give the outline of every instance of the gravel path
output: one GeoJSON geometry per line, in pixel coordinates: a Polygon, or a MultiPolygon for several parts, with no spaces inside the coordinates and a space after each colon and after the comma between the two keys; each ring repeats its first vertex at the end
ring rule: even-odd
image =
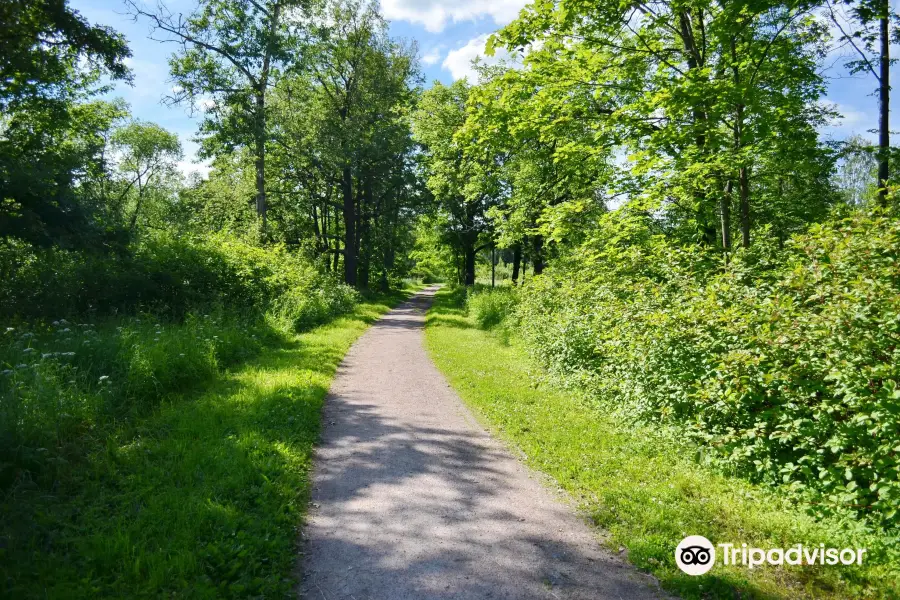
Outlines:
{"type": "Polygon", "coordinates": [[[479,425],[431,361],[423,346],[424,314],[436,290],[430,288],[386,315],[355,344],[341,365],[326,402],[321,446],[317,449],[311,508],[303,534],[300,597],[325,600],[488,599],[635,599],[663,597],[651,579],[640,574],[600,547],[595,536],[574,510],[479,425]]]}

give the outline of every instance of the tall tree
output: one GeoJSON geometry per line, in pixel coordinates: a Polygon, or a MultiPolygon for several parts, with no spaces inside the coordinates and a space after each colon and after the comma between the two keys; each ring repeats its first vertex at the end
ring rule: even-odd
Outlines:
{"type": "Polygon", "coordinates": [[[560,132],[554,152],[561,162],[567,156],[616,153],[618,166],[604,187],[631,202],[668,233],[730,249],[733,223],[737,224],[743,246],[749,245],[754,213],[770,199],[759,194],[764,174],[756,169],[769,149],[778,146],[784,155],[815,159],[823,150],[814,132],[829,112],[815,103],[825,90],[817,66],[823,52],[823,27],[813,19],[810,4],[777,2],[731,3],[704,0],[685,3],[665,0],[629,5],[562,0],[555,3],[535,3],[493,38],[488,46],[501,45],[511,51],[533,48],[524,60],[535,98],[547,98],[549,103],[519,103],[530,111],[522,117],[547,139],[560,132]],[[566,130],[575,124],[590,131],[577,142],[566,130]],[[730,218],[735,204],[739,218],[730,218]]]}
{"type": "Polygon", "coordinates": [[[431,89],[423,93],[413,117],[413,128],[416,140],[422,147],[422,162],[426,172],[427,184],[436,202],[438,210],[445,218],[441,220],[447,228],[446,238],[450,240],[462,260],[461,284],[474,285],[476,257],[479,250],[492,244],[492,224],[486,213],[496,202],[499,195],[496,178],[492,173],[493,163],[480,161],[478,156],[466,152],[466,144],[459,136],[466,122],[467,108],[471,87],[465,80],[459,80],[449,87],[436,82],[431,89]]]}
{"type": "Polygon", "coordinates": [[[178,136],[153,123],[139,121],[135,120],[114,132],[111,141],[112,148],[118,156],[118,169],[122,177],[122,189],[117,200],[117,205],[124,205],[125,199],[134,194],[134,203],[129,220],[129,231],[134,231],[146,196],[154,184],[158,183],[161,178],[174,172],[176,163],[182,156],[182,149],[178,136]]]}
{"type": "Polygon", "coordinates": [[[171,71],[176,86],[170,100],[196,107],[202,102],[206,107],[201,128],[205,152],[210,155],[222,148],[247,147],[253,152],[256,177],[256,208],[263,236],[267,235],[266,151],[269,138],[269,124],[267,118],[267,94],[283,72],[302,58],[302,46],[309,3],[305,0],[201,0],[193,13],[188,16],[172,13],[163,4],[155,13],[145,10],[133,0],[127,0],[134,16],[148,18],[159,41],[177,43],[181,48],[169,60],[171,71]]]}
{"type": "Polygon", "coordinates": [[[312,31],[306,70],[293,74],[279,89],[277,108],[279,115],[278,155],[287,181],[283,187],[286,193],[307,194],[309,200],[304,211],[309,215],[319,250],[343,257],[343,274],[345,283],[367,287],[377,253],[381,255],[379,269],[386,278],[385,263],[393,263],[391,246],[404,209],[413,198],[408,185],[412,172],[412,144],[405,115],[413,99],[413,86],[418,78],[414,47],[407,47],[389,38],[387,24],[378,12],[377,4],[352,0],[332,1],[312,31]]]}
{"type": "Polygon", "coordinates": [[[897,59],[890,59],[890,44],[898,40],[898,30],[896,24],[900,16],[891,8],[889,0],[829,0],[826,4],[831,20],[841,33],[841,41],[849,44],[855,53],[855,58],[846,63],[852,73],[868,72],[877,82],[879,110],[878,141],[878,172],[877,179],[879,204],[885,206],[887,202],[887,185],[890,178],[890,67],[897,59]]]}

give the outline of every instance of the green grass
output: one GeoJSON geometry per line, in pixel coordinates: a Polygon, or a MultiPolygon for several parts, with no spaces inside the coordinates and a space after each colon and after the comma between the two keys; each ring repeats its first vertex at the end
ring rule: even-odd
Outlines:
{"type": "Polygon", "coordinates": [[[582,505],[614,551],[623,551],[636,566],[657,576],[665,588],[687,598],[900,598],[900,540],[889,535],[867,532],[852,523],[818,522],[773,492],[717,473],[697,463],[690,448],[671,443],[664,433],[620,423],[579,399],[578,395],[547,385],[541,371],[514,338],[480,330],[462,308],[461,294],[441,291],[427,318],[426,343],[432,357],[460,395],[498,435],[521,450],[531,467],[549,474],[582,505]],[[702,577],[690,577],[677,570],[673,551],[682,538],[693,534],[704,535],[715,543],[730,542],[764,548],[787,547],[797,544],[868,548],[868,560],[860,567],[839,566],[740,568],[718,566],[702,577]]]}
{"type": "Polygon", "coordinates": [[[363,331],[403,295],[374,297],[359,305],[353,313],[304,334],[268,341],[254,356],[217,375],[193,392],[165,395],[149,410],[131,414],[104,426],[85,425],[77,444],[82,453],[69,453],[50,484],[21,482],[2,491],[0,526],[0,596],[20,598],[173,597],[208,598],[283,597],[291,592],[296,538],[308,494],[308,477],[312,449],[318,437],[321,406],[340,359],[363,331]]]}

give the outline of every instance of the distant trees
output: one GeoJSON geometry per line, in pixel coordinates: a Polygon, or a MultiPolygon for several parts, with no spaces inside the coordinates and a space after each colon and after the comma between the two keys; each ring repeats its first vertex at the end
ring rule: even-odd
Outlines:
{"type": "Polygon", "coordinates": [[[117,191],[116,205],[123,208],[130,195],[134,197],[133,205],[129,219],[129,231],[134,232],[145,198],[153,187],[161,184],[164,178],[175,176],[176,162],[182,158],[181,143],[176,135],[153,123],[133,121],[114,132],[111,139],[112,150],[118,154],[117,169],[120,175],[120,185],[122,189],[117,191]]]}
{"type": "Polygon", "coordinates": [[[411,216],[419,195],[407,116],[414,100],[418,75],[414,46],[405,46],[390,38],[375,4],[352,1],[334,1],[311,22],[305,66],[285,77],[277,88],[272,110],[276,124],[274,157],[279,185],[279,216],[289,239],[308,239],[315,253],[329,258],[327,263],[335,272],[340,268],[345,283],[367,288],[376,273],[382,286],[386,286],[411,216]]]}
{"type": "Polygon", "coordinates": [[[462,285],[472,285],[475,281],[475,263],[478,250],[490,244],[491,223],[486,212],[496,202],[498,190],[492,184],[491,165],[481,162],[472,153],[467,153],[464,143],[458,136],[466,122],[466,108],[471,88],[465,80],[459,80],[449,87],[438,82],[423,94],[413,115],[413,128],[415,139],[422,147],[421,160],[424,168],[428,188],[435,200],[435,207],[444,218],[438,221],[445,229],[444,235],[461,261],[462,285]]]}

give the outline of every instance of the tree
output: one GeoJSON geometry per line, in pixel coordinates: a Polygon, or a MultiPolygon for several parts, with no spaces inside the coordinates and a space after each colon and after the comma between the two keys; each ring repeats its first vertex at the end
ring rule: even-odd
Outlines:
{"type": "Polygon", "coordinates": [[[304,19],[310,6],[306,0],[202,0],[191,16],[175,15],[162,5],[157,12],[148,12],[132,0],[126,0],[135,16],[149,19],[160,41],[177,43],[181,49],[170,58],[170,67],[176,86],[169,100],[195,107],[203,100],[207,107],[201,127],[205,153],[210,156],[222,148],[230,150],[238,146],[251,148],[254,157],[256,178],[256,209],[264,238],[267,234],[266,149],[270,137],[266,102],[268,92],[285,70],[294,67],[303,54],[304,19]]]}
{"type": "Polygon", "coordinates": [[[418,78],[414,47],[405,46],[389,38],[387,25],[378,12],[377,5],[350,0],[331,3],[325,16],[317,21],[312,29],[305,70],[299,71],[284,80],[277,90],[275,108],[277,116],[276,159],[281,175],[280,195],[291,207],[281,212],[282,217],[292,219],[292,238],[301,232],[314,235],[316,252],[330,254],[332,268],[338,270],[338,258],[343,257],[343,278],[348,284],[367,288],[372,270],[379,270],[383,287],[393,264],[401,229],[410,217],[410,207],[416,200],[413,148],[406,116],[414,98],[413,86],[418,78]]]}
{"type": "Polygon", "coordinates": [[[39,98],[65,100],[77,89],[84,90],[83,83],[92,83],[93,79],[82,75],[105,73],[114,79],[130,79],[130,73],[123,61],[131,55],[124,37],[107,27],[91,25],[63,0],[6,0],[0,4],[0,80],[0,111],[6,112],[22,101],[39,98]]]}
{"type": "Polygon", "coordinates": [[[892,10],[888,0],[829,0],[826,4],[830,18],[841,33],[841,40],[849,44],[858,57],[847,62],[847,66],[852,73],[869,72],[877,83],[879,103],[878,150],[878,171],[877,180],[879,205],[887,205],[887,185],[890,178],[890,125],[889,121],[890,107],[890,65],[897,61],[890,58],[890,43],[900,40],[900,32],[895,25],[892,31],[890,23],[900,21],[900,15],[892,10]],[[835,6],[846,8],[849,13],[849,19],[839,10],[835,10],[835,6]]]}
{"type": "Polygon", "coordinates": [[[754,210],[770,199],[761,195],[764,155],[777,145],[783,157],[819,161],[824,150],[814,132],[829,113],[815,102],[825,91],[817,66],[823,54],[823,26],[813,18],[810,4],[777,2],[745,3],[659,1],[634,5],[563,0],[557,3],[535,3],[488,43],[514,52],[532,48],[524,60],[534,97],[547,102],[519,103],[531,110],[521,118],[546,139],[557,137],[554,161],[565,161],[565,155],[607,155],[614,150],[621,160],[605,182],[609,192],[629,200],[668,233],[729,251],[734,228],[739,233],[742,245],[750,246],[754,210]],[[564,130],[578,126],[579,138],[564,130]],[[736,207],[737,219],[730,218],[736,207]]]}
{"type": "Polygon", "coordinates": [[[864,206],[872,199],[877,197],[878,183],[877,175],[879,166],[879,160],[869,142],[860,136],[852,136],[843,143],[840,155],[841,159],[837,174],[837,182],[838,188],[847,203],[854,206],[864,206]]]}
{"type": "Polygon", "coordinates": [[[152,185],[158,184],[165,175],[170,175],[175,171],[176,163],[182,156],[182,149],[178,136],[153,123],[139,121],[135,120],[114,132],[111,142],[112,148],[118,155],[118,169],[122,177],[122,189],[116,202],[120,207],[132,192],[136,193],[134,204],[129,224],[129,231],[134,232],[145,196],[152,185]]]}
{"type": "Polygon", "coordinates": [[[421,159],[426,173],[428,187],[435,200],[439,212],[443,214],[447,229],[446,236],[462,260],[462,285],[475,284],[475,266],[477,251],[492,244],[491,222],[486,214],[498,197],[497,179],[493,175],[493,162],[482,162],[466,151],[465,144],[458,135],[466,123],[466,107],[472,87],[464,80],[459,80],[449,87],[436,82],[432,88],[423,93],[412,119],[415,139],[422,147],[421,159]]]}

